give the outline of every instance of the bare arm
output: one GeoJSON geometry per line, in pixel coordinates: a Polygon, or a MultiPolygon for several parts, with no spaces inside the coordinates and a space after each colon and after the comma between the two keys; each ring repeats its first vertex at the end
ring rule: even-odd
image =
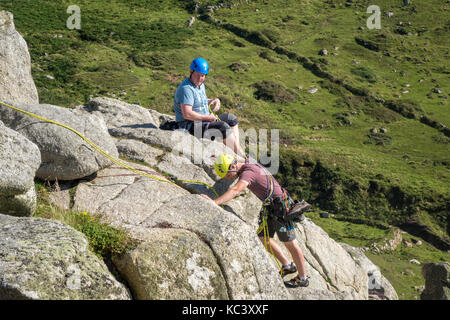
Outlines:
{"type": "Polygon", "coordinates": [[[242,191],[248,186],[248,182],[244,180],[239,180],[236,184],[227,191],[221,196],[214,200],[213,200],[216,204],[221,205],[221,204],[229,201],[239,194],[242,191]]]}
{"type": "Polygon", "coordinates": [[[214,116],[212,115],[203,115],[196,112],[192,110],[192,105],[180,104],[182,115],[185,120],[196,121],[214,121],[216,120],[214,116]]]}

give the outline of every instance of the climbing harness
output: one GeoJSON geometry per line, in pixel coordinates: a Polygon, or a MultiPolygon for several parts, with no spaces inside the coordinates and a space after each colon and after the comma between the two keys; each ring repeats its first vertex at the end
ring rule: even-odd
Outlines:
{"type": "Polygon", "coordinates": [[[51,120],[45,118],[15,107],[0,100],[0,104],[12,109],[43,121],[51,123],[65,128],[73,132],[79,136],[96,151],[121,167],[133,172],[138,175],[140,175],[152,179],[170,183],[174,185],[178,185],[176,183],[170,180],[178,181],[187,182],[195,184],[202,184],[206,186],[218,197],[220,197],[213,187],[206,183],[200,181],[181,179],[177,179],[168,175],[164,175],[166,179],[151,175],[147,173],[142,170],[136,169],[121,161],[111,156],[79,132],[72,128],[68,126],[58,122],[51,120]]]}

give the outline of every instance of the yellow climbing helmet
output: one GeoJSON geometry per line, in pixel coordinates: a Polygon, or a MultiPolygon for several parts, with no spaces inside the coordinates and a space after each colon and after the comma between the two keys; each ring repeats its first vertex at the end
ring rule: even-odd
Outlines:
{"type": "Polygon", "coordinates": [[[226,175],[228,171],[230,166],[233,162],[234,161],[234,157],[230,155],[226,154],[222,154],[216,158],[214,168],[216,173],[219,177],[224,178],[226,175]]]}

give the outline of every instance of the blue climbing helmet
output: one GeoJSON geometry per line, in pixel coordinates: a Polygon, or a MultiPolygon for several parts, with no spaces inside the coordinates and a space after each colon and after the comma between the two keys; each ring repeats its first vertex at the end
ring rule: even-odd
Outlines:
{"type": "Polygon", "coordinates": [[[205,59],[201,58],[197,57],[199,58],[196,58],[191,62],[190,69],[204,74],[208,74],[209,70],[209,65],[207,61],[205,59]]]}

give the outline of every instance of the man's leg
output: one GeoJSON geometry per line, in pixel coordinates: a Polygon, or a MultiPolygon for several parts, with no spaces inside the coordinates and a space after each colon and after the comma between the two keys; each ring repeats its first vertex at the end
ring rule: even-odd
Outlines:
{"type": "Polygon", "coordinates": [[[223,140],[224,144],[228,146],[230,148],[237,154],[242,157],[245,157],[245,154],[242,149],[240,145],[240,138],[239,133],[238,120],[236,116],[232,114],[228,113],[224,114],[221,114],[218,116],[220,120],[228,124],[229,128],[230,126],[233,134],[227,134],[227,138],[223,140]]]}
{"type": "Polygon", "coordinates": [[[245,155],[240,146],[239,141],[235,136],[234,134],[234,129],[235,127],[232,128],[233,132],[233,133],[231,133],[227,136],[228,137],[223,139],[223,143],[228,147],[233,150],[236,154],[242,157],[246,156],[245,155]]]}
{"type": "MultiPolygon", "coordinates": [[[[281,249],[276,243],[273,239],[274,238],[269,238],[269,240],[266,246],[269,253],[272,253],[272,250],[275,257],[284,265],[291,263],[289,261],[283,253],[281,249]]],[[[264,237],[259,237],[260,240],[263,244],[264,246],[264,237]]]]}
{"type": "Polygon", "coordinates": [[[236,125],[232,127],[234,138],[234,143],[235,153],[243,157],[245,157],[245,154],[241,147],[240,142],[239,130],[238,125],[236,125]]]}
{"type": "Polygon", "coordinates": [[[301,249],[295,240],[293,240],[288,242],[284,242],[285,247],[287,248],[291,255],[298,269],[298,275],[302,277],[306,277],[306,270],[304,261],[304,257],[301,249]]]}

